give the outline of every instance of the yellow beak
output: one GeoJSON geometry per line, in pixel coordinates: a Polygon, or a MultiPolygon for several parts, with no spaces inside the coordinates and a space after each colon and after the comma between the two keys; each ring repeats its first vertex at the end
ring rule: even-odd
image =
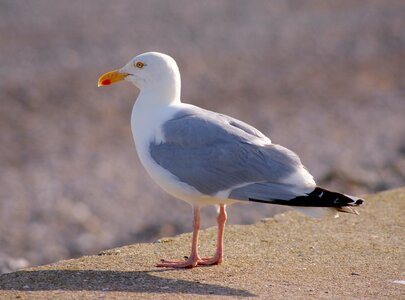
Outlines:
{"type": "Polygon", "coordinates": [[[119,72],[118,70],[113,70],[115,71],[108,72],[99,77],[98,82],[98,87],[103,86],[109,85],[114,83],[120,81],[124,80],[129,74],[119,72]]]}

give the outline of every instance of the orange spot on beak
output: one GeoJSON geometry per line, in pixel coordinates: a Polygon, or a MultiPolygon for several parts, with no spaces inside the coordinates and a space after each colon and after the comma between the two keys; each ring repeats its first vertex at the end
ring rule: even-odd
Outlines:
{"type": "Polygon", "coordinates": [[[105,79],[103,80],[102,80],[101,84],[104,85],[109,85],[113,82],[109,79],[105,79]]]}

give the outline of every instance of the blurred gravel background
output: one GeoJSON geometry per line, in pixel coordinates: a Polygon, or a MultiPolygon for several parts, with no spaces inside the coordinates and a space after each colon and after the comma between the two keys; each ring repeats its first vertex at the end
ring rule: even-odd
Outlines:
{"type": "MultiPolygon", "coordinates": [[[[146,51],[163,51],[176,59],[182,72],[183,100],[239,118],[257,127],[274,141],[296,151],[321,186],[354,194],[367,193],[405,185],[405,4],[403,0],[289,1],[284,0],[260,1],[132,1],[80,0],[60,1],[45,0],[27,1],[0,0],[0,272],[96,252],[102,249],[161,237],[191,230],[191,207],[165,194],[148,177],[140,165],[134,149],[129,123],[131,110],[137,91],[130,85],[124,83],[103,89],[97,88],[97,78],[101,73],[123,66],[131,57],[146,51]]],[[[233,205],[229,210],[230,223],[251,223],[279,212],[284,208],[258,205],[233,205]]],[[[215,208],[206,208],[203,217],[204,228],[215,224],[215,208]]]]}

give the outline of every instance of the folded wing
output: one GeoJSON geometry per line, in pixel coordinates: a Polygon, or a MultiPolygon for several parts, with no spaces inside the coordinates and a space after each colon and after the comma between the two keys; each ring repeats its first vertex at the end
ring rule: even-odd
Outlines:
{"type": "Polygon", "coordinates": [[[254,127],[233,118],[195,107],[180,112],[173,118],[165,123],[162,128],[164,136],[164,142],[151,142],[150,147],[151,156],[158,164],[176,176],[179,180],[192,186],[204,194],[214,196],[219,193],[233,199],[240,200],[248,200],[252,198],[263,199],[276,199],[287,200],[312,191],[316,187],[311,175],[306,171],[297,155],[293,152],[279,145],[271,144],[270,140],[254,127]]]}

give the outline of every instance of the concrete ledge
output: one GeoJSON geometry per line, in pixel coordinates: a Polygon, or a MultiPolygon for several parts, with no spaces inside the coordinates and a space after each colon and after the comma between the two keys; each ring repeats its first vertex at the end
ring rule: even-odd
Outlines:
{"type": "MultiPolygon", "coordinates": [[[[341,218],[316,220],[291,212],[247,226],[227,226],[225,237],[225,262],[222,266],[204,267],[187,270],[160,269],[153,266],[161,258],[179,258],[189,254],[190,234],[164,239],[160,243],[148,244],[137,244],[101,252],[97,255],[58,262],[54,264],[26,269],[0,276],[0,299],[55,299],[136,298],[149,299],[166,298],[248,298],[261,297],[269,299],[326,298],[396,299],[405,298],[405,285],[398,282],[405,280],[405,188],[368,196],[366,206],[360,210],[360,216],[341,214],[341,218]]],[[[210,228],[201,234],[201,255],[214,253],[216,228],[210,228]]]]}

